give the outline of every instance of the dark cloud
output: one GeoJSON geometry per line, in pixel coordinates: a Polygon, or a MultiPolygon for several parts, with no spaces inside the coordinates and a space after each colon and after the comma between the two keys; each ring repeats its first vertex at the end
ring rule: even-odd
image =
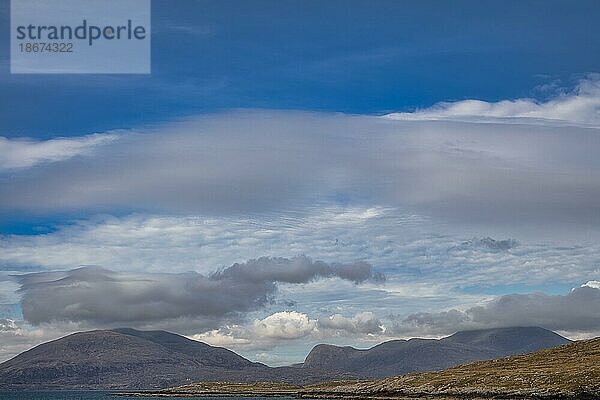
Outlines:
{"type": "Polygon", "coordinates": [[[549,295],[540,293],[504,295],[485,305],[472,307],[464,311],[453,310],[434,313],[415,313],[402,320],[395,323],[391,330],[398,333],[410,333],[417,332],[435,334],[446,334],[465,329],[524,326],[539,326],[553,330],[587,333],[600,331],[600,288],[585,286],[571,290],[567,295],[549,295]]]}
{"type": "Polygon", "coordinates": [[[211,278],[215,280],[222,280],[227,279],[258,283],[265,282],[304,283],[320,278],[336,277],[358,283],[368,280],[382,281],[386,278],[382,274],[374,272],[372,266],[365,262],[357,262],[349,264],[334,263],[330,264],[320,261],[314,261],[305,256],[299,256],[291,259],[285,258],[271,258],[265,257],[243,263],[237,263],[227,268],[212,274],[211,278]]]}
{"type": "Polygon", "coordinates": [[[226,316],[260,309],[272,300],[278,282],[305,283],[319,278],[336,277],[359,283],[369,279],[380,279],[380,275],[374,273],[371,266],[365,263],[347,264],[328,264],[303,256],[290,259],[266,257],[234,265],[209,276],[197,273],[169,274],[127,273],[117,272],[97,267],[84,267],[66,272],[49,272],[28,274],[17,277],[21,285],[23,317],[32,324],[57,321],[88,322],[105,324],[118,323],[146,323],[179,318],[199,318],[213,323],[226,316]]]}
{"type": "Polygon", "coordinates": [[[555,330],[593,331],[600,330],[600,289],[589,287],[574,288],[568,295],[547,295],[542,293],[506,295],[487,305],[471,308],[468,312],[474,322],[492,326],[517,326],[536,325],[555,330]]]}
{"type": "Polygon", "coordinates": [[[96,267],[84,267],[63,273],[42,273],[30,274],[20,277],[22,297],[23,317],[29,322],[35,324],[57,321],[85,321],[107,324],[114,322],[147,322],[182,317],[201,316],[209,318],[220,317],[232,312],[241,312],[262,307],[268,300],[268,296],[274,292],[275,284],[230,282],[212,280],[200,274],[195,273],[173,274],[132,274],[116,272],[96,267]]]}

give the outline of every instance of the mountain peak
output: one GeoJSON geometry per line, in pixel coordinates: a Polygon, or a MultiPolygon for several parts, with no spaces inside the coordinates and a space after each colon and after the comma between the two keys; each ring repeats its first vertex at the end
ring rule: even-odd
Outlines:
{"type": "Polygon", "coordinates": [[[460,331],[446,338],[442,339],[446,341],[493,349],[501,353],[508,355],[522,353],[526,353],[539,350],[543,348],[553,347],[564,344],[570,343],[571,341],[554,332],[541,327],[533,326],[531,327],[518,327],[496,328],[477,330],[460,331]]]}

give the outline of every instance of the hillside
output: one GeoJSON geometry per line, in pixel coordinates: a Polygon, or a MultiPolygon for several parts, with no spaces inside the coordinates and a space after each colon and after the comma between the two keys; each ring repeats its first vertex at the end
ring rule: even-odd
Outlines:
{"type": "Polygon", "coordinates": [[[521,397],[554,398],[566,397],[577,398],[598,398],[600,394],[600,337],[592,340],[581,341],[551,349],[542,350],[534,353],[493,360],[472,363],[436,372],[411,374],[382,380],[332,384],[317,385],[304,388],[299,395],[303,397],[337,398],[356,397],[366,398],[381,397],[426,396],[477,397],[521,397]]]}
{"type": "Polygon", "coordinates": [[[309,368],[328,369],[353,373],[363,378],[381,378],[413,372],[439,370],[467,362],[498,358],[525,353],[569,343],[569,340],[551,331],[537,327],[515,327],[458,332],[448,337],[440,339],[417,339],[388,341],[366,350],[328,345],[317,345],[307,356],[303,366],[309,368]]]}

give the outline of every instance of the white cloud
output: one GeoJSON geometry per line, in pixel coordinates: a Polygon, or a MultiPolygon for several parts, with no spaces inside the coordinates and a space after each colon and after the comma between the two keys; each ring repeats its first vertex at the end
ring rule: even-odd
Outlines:
{"type": "Polygon", "coordinates": [[[22,235],[0,236],[0,264],[15,271],[25,268],[56,269],[70,269],[82,265],[97,265],[116,270],[158,272],[162,271],[181,272],[192,270],[205,273],[213,272],[217,267],[227,266],[269,254],[274,256],[291,257],[301,254],[318,254],[319,259],[349,263],[358,259],[371,258],[368,254],[358,251],[367,245],[367,241],[375,241],[379,233],[374,230],[379,225],[391,235],[390,228],[408,229],[421,219],[417,216],[397,214],[380,208],[322,206],[308,210],[277,215],[264,214],[245,217],[222,217],[155,215],[133,215],[120,218],[106,217],[79,221],[75,223],[57,227],[54,232],[42,235],[22,235]],[[367,225],[371,231],[366,237],[364,229],[367,225]]]}
{"type": "Polygon", "coordinates": [[[600,281],[595,280],[591,280],[582,285],[582,287],[588,287],[598,289],[600,289],[600,281]]]}
{"type": "Polygon", "coordinates": [[[348,334],[382,334],[386,330],[383,324],[373,312],[367,311],[363,311],[350,318],[344,316],[340,314],[335,314],[328,316],[330,317],[319,318],[318,325],[320,329],[330,329],[338,332],[342,331],[348,334]]]}
{"type": "Polygon", "coordinates": [[[379,318],[373,312],[361,312],[353,316],[347,317],[339,314],[330,316],[312,317],[308,313],[284,310],[267,315],[261,318],[256,318],[244,324],[230,324],[224,325],[219,328],[191,335],[190,338],[218,346],[224,346],[246,355],[252,359],[271,364],[283,365],[287,362],[297,362],[303,360],[311,347],[324,341],[340,341],[347,343],[375,343],[379,340],[385,340],[389,338],[384,335],[385,330],[381,325],[379,318]],[[264,354],[255,351],[264,350],[264,354]],[[293,355],[288,351],[293,348],[293,355]]]}
{"type": "Polygon", "coordinates": [[[0,333],[10,332],[16,334],[20,334],[21,330],[16,321],[11,319],[1,318],[0,321],[0,333]]]}
{"type": "Polygon", "coordinates": [[[192,339],[207,343],[214,346],[230,348],[246,347],[252,345],[252,341],[250,338],[236,337],[233,333],[242,329],[239,325],[234,325],[232,326],[226,326],[222,328],[210,330],[206,332],[196,334],[189,336],[192,339]]]}
{"type": "Polygon", "coordinates": [[[230,324],[224,325],[217,329],[191,335],[191,338],[217,346],[223,346],[237,350],[242,350],[271,349],[281,343],[298,340],[317,333],[317,320],[311,318],[306,314],[295,311],[281,311],[266,316],[262,318],[257,318],[246,324],[230,324]]]}
{"type": "Polygon", "coordinates": [[[546,102],[540,102],[530,99],[503,100],[496,102],[489,102],[478,100],[468,100],[440,103],[430,108],[407,113],[395,113],[389,114],[385,117],[396,120],[413,121],[451,120],[456,121],[491,122],[511,122],[540,124],[559,123],[582,125],[598,127],[600,123],[600,81],[598,76],[591,76],[590,78],[581,82],[572,93],[563,94],[546,102]]]}
{"type": "Polygon", "coordinates": [[[310,334],[316,329],[317,323],[315,320],[310,320],[306,314],[299,313],[295,311],[283,311],[268,316],[262,319],[254,321],[253,327],[253,331],[259,338],[282,339],[288,340],[301,338],[310,334]]]}
{"type": "MultiPolygon", "coordinates": [[[[409,121],[367,116],[263,110],[232,112],[199,117],[144,130],[144,134],[133,133],[120,135],[118,140],[99,147],[86,158],[76,157],[38,169],[8,176],[5,185],[0,186],[0,211],[33,211],[47,213],[76,210],[107,212],[123,209],[166,214],[181,212],[208,215],[242,215],[302,209],[340,196],[384,207],[401,208],[415,214],[432,216],[446,221],[476,224],[547,227],[551,225],[600,227],[600,206],[593,199],[600,197],[600,164],[596,155],[600,150],[598,128],[563,125],[552,121],[539,125],[495,123],[489,124],[449,121],[409,121]]],[[[581,101],[580,97],[599,99],[598,92],[591,90],[555,99],[560,104],[581,101]]]]}
{"type": "Polygon", "coordinates": [[[7,170],[29,168],[37,165],[67,160],[73,157],[85,155],[90,155],[96,147],[107,144],[116,140],[118,136],[117,134],[93,134],[81,137],[58,138],[42,141],[27,139],[11,139],[0,137],[0,171],[7,170]]]}
{"type": "MultiPolygon", "coordinates": [[[[84,265],[95,265],[116,271],[133,272],[165,272],[176,273],[194,271],[207,275],[219,268],[266,255],[291,258],[303,253],[328,263],[341,262],[352,266],[355,260],[367,261],[389,277],[388,283],[377,290],[388,290],[403,296],[418,292],[423,299],[436,295],[429,289],[444,286],[444,292],[453,287],[522,284],[536,285],[561,282],[583,282],[599,273],[600,247],[595,241],[567,238],[552,241],[520,240],[516,245],[514,239],[470,239],[474,234],[470,230],[466,237],[418,215],[406,214],[399,210],[371,207],[322,206],[306,211],[241,218],[225,217],[133,215],[120,218],[109,217],[62,226],[49,234],[0,236],[0,265],[5,271],[68,270],[84,265]]],[[[322,288],[317,283],[302,290],[333,291],[334,287],[322,288]]],[[[15,290],[15,285],[8,285],[5,291],[15,290]]],[[[301,290],[293,296],[304,296],[301,290]]]]}

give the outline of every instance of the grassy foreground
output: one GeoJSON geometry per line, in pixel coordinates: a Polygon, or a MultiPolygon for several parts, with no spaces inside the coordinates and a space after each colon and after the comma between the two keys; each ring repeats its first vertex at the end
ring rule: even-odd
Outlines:
{"type": "Polygon", "coordinates": [[[346,381],[306,386],[298,386],[270,383],[243,384],[225,383],[199,383],[142,394],[161,396],[285,396],[304,398],[368,399],[435,398],[515,398],[558,399],[567,398],[590,399],[600,399],[600,337],[529,354],[467,364],[437,372],[419,373],[372,381],[346,381]]]}

